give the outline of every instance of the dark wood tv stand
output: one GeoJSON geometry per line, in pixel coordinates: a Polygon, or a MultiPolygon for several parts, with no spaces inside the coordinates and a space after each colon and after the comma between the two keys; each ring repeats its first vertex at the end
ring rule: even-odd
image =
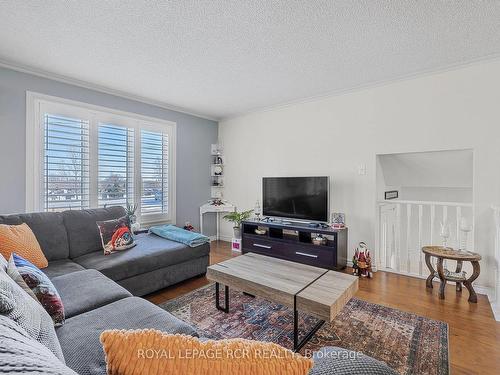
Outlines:
{"type": "Polygon", "coordinates": [[[264,221],[249,220],[242,223],[242,253],[246,253],[251,252],[324,268],[335,270],[340,270],[346,267],[347,259],[347,246],[348,228],[339,229],[312,227],[307,224],[270,222],[264,221]],[[318,234],[320,234],[327,238],[327,243],[324,245],[316,245],[312,243],[312,238],[318,234]],[[259,235],[255,233],[255,229],[263,229],[267,233],[259,235]]]}

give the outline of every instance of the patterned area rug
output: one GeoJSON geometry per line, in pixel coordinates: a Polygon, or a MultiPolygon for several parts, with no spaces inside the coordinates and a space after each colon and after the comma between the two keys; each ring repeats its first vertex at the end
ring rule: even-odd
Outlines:
{"type": "MultiPolygon", "coordinates": [[[[392,368],[402,374],[431,374],[444,375],[448,374],[448,327],[446,323],[429,319],[423,317],[353,298],[331,324],[326,322],[304,347],[300,352],[313,351],[324,346],[337,346],[361,352],[385,362],[392,368]]],[[[215,339],[230,338],[242,338],[274,342],[291,349],[293,340],[293,312],[290,308],[258,298],[254,298],[237,291],[230,291],[230,312],[227,314],[216,309],[214,300],[215,286],[212,284],[165,303],[160,306],[174,315],[196,327],[202,336],[215,339]]],[[[318,320],[310,315],[300,314],[299,326],[302,330],[301,335],[313,327],[318,320]]],[[[223,287],[221,293],[221,304],[223,304],[223,287]]]]}

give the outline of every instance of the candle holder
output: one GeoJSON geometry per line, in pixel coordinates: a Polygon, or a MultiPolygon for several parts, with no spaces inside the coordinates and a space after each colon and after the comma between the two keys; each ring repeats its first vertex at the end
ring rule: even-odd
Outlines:
{"type": "Polygon", "coordinates": [[[462,217],[460,223],[460,228],[461,236],[459,248],[460,251],[467,251],[468,238],[468,234],[472,231],[472,224],[469,223],[465,217],[462,217]]]}

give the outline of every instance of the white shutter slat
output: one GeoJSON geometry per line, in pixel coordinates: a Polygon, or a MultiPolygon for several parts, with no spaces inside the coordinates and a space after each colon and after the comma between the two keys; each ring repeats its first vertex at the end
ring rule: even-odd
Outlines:
{"type": "Polygon", "coordinates": [[[141,211],[142,215],[168,215],[168,135],[164,133],[146,130],[141,131],[141,176],[142,182],[141,211]]]}
{"type": "Polygon", "coordinates": [[[128,203],[133,203],[134,199],[133,189],[134,183],[134,129],[114,124],[99,123],[98,128],[98,171],[97,175],[98,181],[98,207],[117,205],[125,206],[128,203]]]}
{"type": "Polygon", "coordinates": [[[83,209],[89,207],[89,196],[88,192],[89,176],[89,122],[78,118],[72,118],[46,113],[44,117],[44,140],[43,146],[44,156],[44,178],[43,199],[45,211],[60,211],[68,209],[83,209]]]}

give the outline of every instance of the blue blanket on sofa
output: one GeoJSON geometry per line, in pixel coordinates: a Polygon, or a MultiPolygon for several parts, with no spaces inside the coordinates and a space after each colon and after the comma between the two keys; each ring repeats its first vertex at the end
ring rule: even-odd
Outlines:
{"type": "Polygon", "coordinates": [[[154,226],[149,229],[150,233],[152,233],[169,240],[182,243],[188,246],[192,247],[196,247],[204,244],[210,241],[209,237],[203,235],[199,233],[188,231],[173,225],[162,225],[160,226],[154,226]]]}

